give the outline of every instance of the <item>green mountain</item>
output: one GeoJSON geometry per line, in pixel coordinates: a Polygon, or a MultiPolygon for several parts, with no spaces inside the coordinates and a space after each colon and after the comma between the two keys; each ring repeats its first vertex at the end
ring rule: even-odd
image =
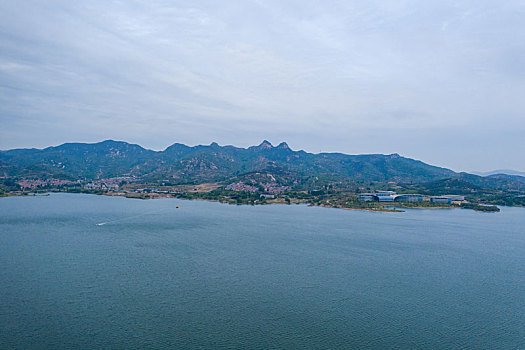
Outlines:
{"type": "Polygon", "coordinates": [[[267,141],[247,149],[230,146],[219,146],[216,142],[206,146],[201,145],[192,147],[176,143],[162,151],[158,152],[145,149],[138,145],[109,140],[94,144],[76,143],[67,143],[59,146],[42,149],[17,149],[0,152],[0,173],[5,177],[63,177],[92,179],[126,175],[150,178],[166,178],[211,181],[256,171],[280,172],[285,171],[300,177],[309,176],[323,176],[335,178],[348,178],[370,181],[394,181],[417,182],[455,175],[451,170],[432,166],[425,163],[396,155],[348,155],[337,153],[312,154],[302,151],[294,151],[284,142],[274,147],[267,141]]]}
{"type": "Polygon", "coordinates": [[[521,182],[521,183],[525,184],[525,176],[519,175],[498,174],[493,174],[495,175],[489,175],[488,178],[495,179],[501,179],[521,182]]]}
{"type": "Polygon", "coordinates": [[[488,176],[489,177],[482,177],[466,173],[460,173],[459,175],[461,179],[477,186],[496,189],[508,191],[521,191],[525,190],[525,178],[520,176],[506,175],[501,174],[488,176]]]}
{"type": "Polygon", "coordinates": [[[132,176],[148,181],[162,180],[171,183],[196,183],[250,179],[256,179],[279,183],[283,185],[305,185],[313,182],[320,183],[378,183],[418,184],[450,179],[462,180],[462,185],[505,190],[523,190],[523,183],[513,178],[484,177],[463,173],[458,174],[451,170],[430,165],[417,160],[403,157],[397,154],[385,155],[380,154],[352,155],[337,153],[326,153],[314,154],[302,151],[294,151],[284,142],[275,147],[266,140],[259,145],[246,148],[240,148],[232,146],[221,146],[215,143],[209,145],[189,146],[176,143],[161,151],[152,151],[135,144],[117,141],[109,140],[97,143],[67,143],[59,146],[42,149],[14,149],[0,152],[0,178],[29,178],[98,179],[121,176],[132,176]]]}
{"type": "Polygon", "coordinates": [[[45,178],[49,177],[68,178],[102,178],[127,173],[135,166],[139,165],[155,156],[156,152],[144,149],[140,146],[123,142],[108,140],[98,143],[91,144],[81,143],[68,143],[55,147],[49,147],[41,150],[37,149],[17,149],[0,152],[0,172],[4,177],[8,176],[45,178]]]}

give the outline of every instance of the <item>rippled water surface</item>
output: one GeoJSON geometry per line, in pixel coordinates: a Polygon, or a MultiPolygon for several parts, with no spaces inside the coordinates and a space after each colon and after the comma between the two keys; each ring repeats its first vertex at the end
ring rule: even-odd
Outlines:
{"type": "Polygon", "coordinates": [[[465,210],[411,210],[404,213],[376,213],[296,206],[231,206],[217,203],[168,199],[147,201],[88,195],[54,194],[48,197],[0,198],[0,349],[116,348],[129,349],[158,348],[333,349],[444,349],[459,348],[482,349],[525,349],[525,208],[506,208],[496,215],[465,210]]]}

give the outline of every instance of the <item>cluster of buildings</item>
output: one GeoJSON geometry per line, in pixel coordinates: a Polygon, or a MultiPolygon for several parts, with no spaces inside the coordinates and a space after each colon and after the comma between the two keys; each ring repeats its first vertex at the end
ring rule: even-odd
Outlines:
{"type": "Polygon", "coordinates": [[[274,182],[270,182],[272,183],[262,183],[262,185],[264,188],[266,192],[273,194],[281,194],[287,191],[290,191],[292,187],[288,186],[282,186],[274,182]]]}
{"type": "MultiPolygon", "coordinates": [[[[280,186],[274,183],[270,183],[268,184],[261,184],[264,188],[264,193],[260,194],[260,198],[269,199],[274,199],[276,194],[280,194],[284,192],[290,188],[286,186],[280,186]]],[[[247,184],[240,182],[230,184],[225,187],[226,190],[236,191],[253,192],[251,193],[257,192],[261,189],[255,186],[247,184]]]]}
{"type": "Polygon", "coordinates": [[[137,180],[136,178],[128,177],[115,177],[113,178],[107,178],[94,181],[88,183],[83,186],[84,189],[94,190],[95,189],[113,191],[119,191],[119,184],[136,182],[137,180]]]}
{"type": "Polygon", "coordinates": [[[96,182],[92,182],[84,185],[83,187],[84,189],[93,190],[95,189],[112,191],[116,191],[119,189],[119,185],[111,182],[98,181],[96,182]]]}
{"type": "Polygon", "coordinates": [[[432,203],[440,203],[445,204],[460,203],[465,201],[465,197],[461,195],[453,195],[431,196],[425,196],[418,194],[398,194],[394,191],[377,191],[373,193],[363,193],[359,194],[359,201],[366,202],[376,201],[379,202],[419,202],[428,201],[432,203]]]}
{"type": "Polygon", "coordinates": [[[259,191],[259,188],[255,186],[242,183],[243,182],[236,182],[238,183],[233,183],[226,186],[224,190],[238,191],[255,192],[259,191]]]}
{"type": "Polygon", "coordinates": [[[33,189],[49,187],[58,187],[62,186],[73,185],[77,183],[69,180],[53,179],[47,179],[43,180],[39,179],[25,179],[16,183],[25,189],[33,189]]]}
{"type": "MultiPolygon", "coordinates": [[[[289,186],[282,186],[274,182],[268,183],[261,183],[261,185],[264,189],[265,194],[278,195],[290,190],[292,188],[289,186]]],[[[228,190],[235,191],[256,192],[260,190],[260,187],[240,182],[236,182],[238,183],[233,183],[226,186],[225,189],[228,190]]]]}

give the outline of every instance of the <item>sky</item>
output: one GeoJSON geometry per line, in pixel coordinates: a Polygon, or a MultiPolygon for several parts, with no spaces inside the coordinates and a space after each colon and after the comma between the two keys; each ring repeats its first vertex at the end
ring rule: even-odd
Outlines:
{"type": "Polygon", "coordinates": [[[0,149],[43,147],[69,142],[96,142],[106,139],[122,140],[160,151],[175,142],[191,145],[216,143],[247,147],[266,139],[275,144],[285,140],[291,148],[317,153],[323,152],[399,154],[458,171],[486,171],[494,169],[525,169],[525,0],[488,1],[484,0],[310,1],[306,0],[184,1],[133,0],[47,1],[0,1],[0,149]]]}

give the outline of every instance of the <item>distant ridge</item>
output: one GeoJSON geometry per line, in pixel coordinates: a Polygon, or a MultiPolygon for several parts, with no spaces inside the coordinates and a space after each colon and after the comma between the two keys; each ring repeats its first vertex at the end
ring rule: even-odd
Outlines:
{"type": "Polygon", "coordinates": [[[473,174],[486,177],[487,176],[495,175],[499,174],[510,175],[521,176],[525,177],[525,172],[507,169],[498,169],[500,170],[495,170],[484,172],[472,172],[472,174],[473,174]]]}

